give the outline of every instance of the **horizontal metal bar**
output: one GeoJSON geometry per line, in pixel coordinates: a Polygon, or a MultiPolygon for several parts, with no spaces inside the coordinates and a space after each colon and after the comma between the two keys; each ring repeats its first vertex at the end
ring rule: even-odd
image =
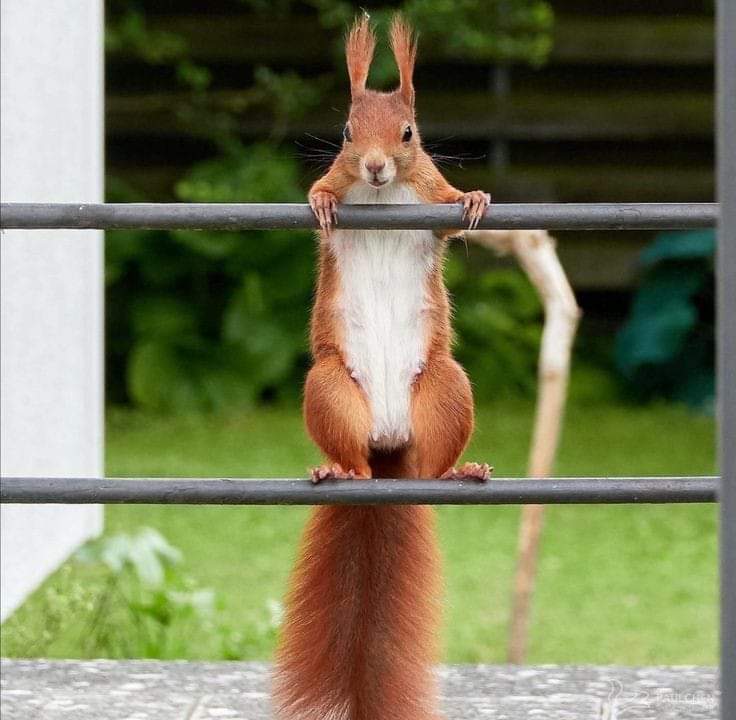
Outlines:
{"type": "MultiPolygon", "coordinates": [[[[307,204],[195,204],[181,203],[79,204],[3,203],[0,209],[0,227],[7,229],[111,229],[132,228],[155,229],[215,229],[226,230],[304,228],[317,228],[316,219],[307,204]]],[[[478,227],[488,229],[621,230],[702,228],[715,226],[719,207],[714,203],[580,204],[515,204],[499,203],[491,206],[478,227]]],[[[459,204],[418,204],[414,205],[340,205],[338,211],[338,227],[348,229],[384,228],[391,229],[446,229],[463,227],[462,210],[459,204]]]]}
{"type": "Polygon", "coordinates": [[[617,477],[533,479],[497,479],[483,484],[471,481],[407,480],[361,480],[327,481],[314,486],[309,480],[291,479],[155,479],[3,478],[0,482],[0,503],[80,503],[291,505],[485,504],[490,505],[523,504],[648,503],[695,503],[716,501],[717,477],[658,477],[636,478],[617,477]]]}

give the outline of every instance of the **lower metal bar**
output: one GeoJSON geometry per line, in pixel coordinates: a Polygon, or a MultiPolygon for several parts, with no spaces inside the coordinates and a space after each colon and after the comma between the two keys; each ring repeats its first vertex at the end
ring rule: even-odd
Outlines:
{"type": "MultiPolygon", "coordinates": [[[[317,223],[309,207],[303,204],[199,204],[181,203],[79,204],[3,203],[0,207],[0,226],[4,229],[116,229],[126,228],[161,229],[217,229],[224,230],[306,228],[317,228],[317,223]]],[[[674,229],[713,227],[717,221],[718,207],[715,203],[578,204],[500,204],[492,204],[478,227],[489,229],[609,230],[674,229]]],[[[466,227],[459,204],[418,204],[414,205],[341,205],[338,210],[338,227],[348,229],[445,229],[466,227]]]]}
{"type": "Polygon", "coordinates": [[[717,477],[675,477],[629,478],[609,478],[497,479],[483,484],[471,481],[411,480],[362,480],[328,481],[315,485],[307,480],[283,479],[266,480],[200,479],[126,479],[4,478],[0,483],[0,503],[53,503],[76,504],[103,503],[150,504],[308,505],[478,504],[495,505],[519,504],[676,503],[716,502],[717,477]]]}

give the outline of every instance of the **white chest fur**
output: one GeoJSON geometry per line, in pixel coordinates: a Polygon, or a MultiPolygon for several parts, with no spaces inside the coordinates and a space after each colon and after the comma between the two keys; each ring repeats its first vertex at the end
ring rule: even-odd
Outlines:
{"type": "MultiPolygon", "coordinates": [[[[424,318],[427,305],[427,277],[435,262],[435,238],[430,230],[339,230],[333,233],[331,242],[340,272],[341,285],[338,306],[343,318],[345,351],[349,369],[368,397],[372,413],[371,446],[389,449],[405,445],[411,435],[410,386],[426,360],[426,330],[424,318]]],[[[412,188],[397,183],[377,190],[357,182],[349,191],[345,201],[349,203],[382,203],[405,204],[421,202],[412,188]]]]}

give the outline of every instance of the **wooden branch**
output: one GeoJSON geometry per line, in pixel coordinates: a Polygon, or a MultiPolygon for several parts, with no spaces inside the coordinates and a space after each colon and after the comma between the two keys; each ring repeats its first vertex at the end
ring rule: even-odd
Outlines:
{"type": "MultiPolygon", "coordinates": [[[[467,238],[502,254],[513,253],[539,293],[544,306],[545,320],[539,359],[539,387],[533,436],[528,466],[528,474],[533,477],[547,477],[552,473],[561,430],[569,376],[572,347],[580,315],[574,295],[557,255],[553,238],[544,230],[530,231],[475,231],[466,233],[467,238]]],[[[544,505],[527,505],[522,510],[519,537],[517,567],[514,584],[508,656],[508,661],[517,664],[524,663],[528,641],[530,608],[535,579],[539,545],[543,522],[544,505]]]]}

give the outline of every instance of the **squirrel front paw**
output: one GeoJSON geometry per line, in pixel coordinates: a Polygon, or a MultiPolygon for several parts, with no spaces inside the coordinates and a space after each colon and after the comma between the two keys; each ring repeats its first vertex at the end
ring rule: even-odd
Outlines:
{"type": "Polygon", "coordinates": [[[475,229],[482,218],[487,208],[491,202],[491,195],[480,190],[476,190],[464,193],[462,200],[464,210],[462,220],[469,219],[469,224],[468,229],[475,229]]]}
{"type": "Polygon", "coordinates": [[[319,223],[322,231],[329,237],[333,224],[337,224],[337,206],[338,202],[337,198],[332,192],[326,191],[315,191],[309,195],[309,204],[319,223]]]}
{"type": "Polygon", "coordinates": [[[464,464],[459,468],[453,467],[442,475],[439,479],[446,480],[462,480],[471,479],[480,482],[485,482],[490,481],[493,468],[485,463],[479,463],[469,462],[464,464]]]}

